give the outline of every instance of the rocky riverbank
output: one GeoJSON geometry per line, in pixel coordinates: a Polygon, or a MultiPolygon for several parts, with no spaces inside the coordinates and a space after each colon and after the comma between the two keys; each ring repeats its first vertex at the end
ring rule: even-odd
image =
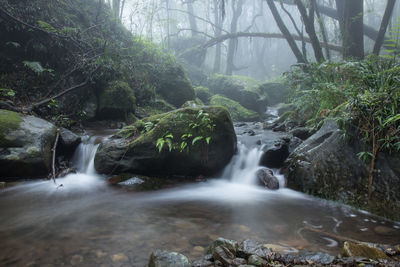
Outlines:
{"type": "Polygon", "coordinates": [[[334,256],[321,252],[312,252],[302,251],[294,253],[288,252],[286,248],[282,246],[273,244],[261,244],[249,239],[239,242],[222,238],[218,238],[208,247],[203,258],[190,262],[188,258],[180,253],[158,250],[152,253],[149,260],[148,267],[173,267],[177,266],[188,267],[226,267],[231,266],[242,267],[259,266],[263,267],[272,266],[400,266],[400,245],[394,246],[390,246],[349,242],[344,242],[342,253],[338,256],[334,256]]]}

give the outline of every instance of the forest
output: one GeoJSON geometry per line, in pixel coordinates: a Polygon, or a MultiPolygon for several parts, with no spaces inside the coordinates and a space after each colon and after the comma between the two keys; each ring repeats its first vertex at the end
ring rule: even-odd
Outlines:
{"type": "Polygon", "coordinates": [[[0,266],[146,266],[150,267],[273,266],[400,266],[400,0],[14,0],[0,0],[0,240],[0,266]]]}

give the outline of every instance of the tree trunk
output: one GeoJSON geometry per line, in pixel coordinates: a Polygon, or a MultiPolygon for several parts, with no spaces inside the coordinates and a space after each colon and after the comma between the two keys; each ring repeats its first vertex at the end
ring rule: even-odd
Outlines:
{"type": "MultiPolygon", "coordinates": [[[[215,29],[215,37],[217,37],[221,36],[222,32],[222,26],[223,21],[222,19],[222,15],[219,11],[218,4],[218,0],[214,0],[214,22],[217,27],[215,29]]],[[[218,43],[216,47],[215,57],[214,61],[214,65],[213,69],[214,73],[219,73],[221,69],[221,47],[221,43],[218,43]]]]}
{"type": "MultiPolygon", "coordinates": [[[[336,19],[338,20],[341,34],[342,39],[343,39],[344,33],[344,29],[345,25],[344,20],[344,0],[336,0],[336,19]]],[[[325,13],[325,15],[329,15],[325,13]]]]}
{"type": "Polygon", "coordinates": [[[113,14],[115,18],[119,18],[120,10],[120,0],[112,0],[112,8],[113,14]]]}
{"type": "Polygon", "coordinates": [[[194,13],[193,2],[189,1],[187,3],[188,17],[190,25],[190,27],[192,30],[192,37],[197,35],[198,31],[198,29],[195,17],[192,15],[196,13],[194,13]]]}
{"type": "MultiPolygon", "coordinates": [[[[227,61],[226,71],[226,75],[232,75],[233,73],[234,63],[234,59],[235,51],[237,47],[237,39],[233,38],[229,40],[228,48],[227,61]]],[[[236,3],[237,3],[235,8],[235,3],[234,1],[232,4],[233,16],[232,18],[230,30],[231,33],[236,33],[237,31],[237,27],[239,18],[242,13],[244,0],[238,0],[236,3]]]]}
{"type": "Polygon", "coordinates": [[[307,32],[311,40],[311,42],[316,60],[320,63],[324,61],[325,60],[323,55],[321,46],[319,45],[319,41],[315,31],[314,20],[315,4],[315,0],[311,0],[311,7],[309,13],[309,15],[307,15],[307,11],[301,0],[295,0],[296,4],[303,20],[305,25],[306,32],[307,32]]]}
{"type": "Polygon", "coordinates": [[[301,63],[306,63],[306,62],[302,54],[289,31],[285,25],[275,5],[273,0],[267,0],[267,3],[269,7],[280,30],[284,36],[288,43],[298,62],[301,63]]]}
{"type": "MultiPolygon", "coordinates": [[[[315,9],[317,16],[321,31],[324,43],[327,44],[328,44],[328,39],[325,26],[323,19],[320,14],[319,10],[318,9],[318,5],[315,5],[316,9],[315,9]]],[[[326,46],[325,48],[326,56],[329,61],[331,58],[330,51],[326,46]]]]}
{"type": "Polygon", "coordinates": [[[343,46],[344,50],[343,55],[344,58],[349,58],[364,59],[364,50],[363,27],[363,0],[348,0],[344,2],[344,25],[343,46]]]}
{"type": "Polygon", "coordinates": [[[375,42],[374,49],[373,47],[373,52],[375,55],[379,55],[380,50],[383,43],[385,34],[393,11],[396,0],[388,0],[385,11],[380,27],[378,34],[378,36],[375,42]]]}

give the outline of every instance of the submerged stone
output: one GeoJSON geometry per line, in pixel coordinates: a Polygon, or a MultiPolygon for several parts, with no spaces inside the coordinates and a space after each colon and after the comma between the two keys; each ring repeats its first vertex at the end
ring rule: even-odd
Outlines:
{"type": "Polygon", "coordinates": [[[148,267],[190,267],[192,266],[190,262],[187,257],[182,254],[175,252],[171,252],[159,250],[158,250],[151,254],[149,261],[148,267]]]}
{"type": "Polygon", "coordinates": [[[376,260],[383,259],[389,259],[389,257],[383,252],[376,248],[367,246],[368,245],[363,244],[359,244],[347,241],[345,241],[343,246],[343,250],[342,252],[345,257],[364,257],[370,259],[376,260]]]}

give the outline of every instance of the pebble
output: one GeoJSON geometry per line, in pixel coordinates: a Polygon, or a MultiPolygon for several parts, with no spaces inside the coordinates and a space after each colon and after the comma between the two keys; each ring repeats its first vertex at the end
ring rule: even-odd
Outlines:
{"type": "Polygon", "coordinates": [[[196,252],[203,253],[205,251],[204,247],[200,246],[196,246],[192,249],[196,252]]]}
{"type": "Polygon", "coordinates": [[[95,253],[95,255],[99,258],[100,258],[104,257],[108,254],[106,253],[101,250],[97,250],[93,252],[95,253]]]}

